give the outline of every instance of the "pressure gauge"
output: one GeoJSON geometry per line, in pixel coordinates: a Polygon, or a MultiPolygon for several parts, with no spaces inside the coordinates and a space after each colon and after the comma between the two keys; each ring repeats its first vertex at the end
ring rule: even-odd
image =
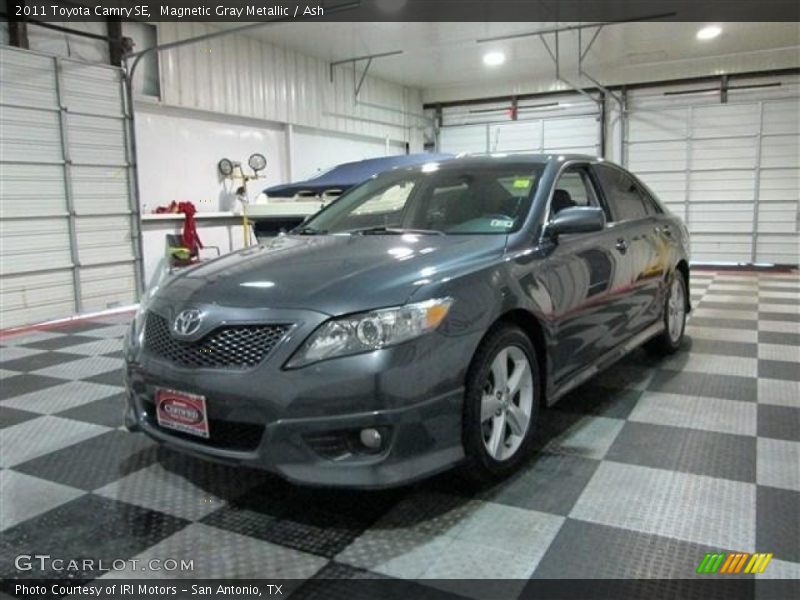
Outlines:
{"type": "Polygon", "coordinates": [[[267,162],[266,158],[261,154],[255,153],[250,156],[248,163],[251,169],[257,173],[265,168],[266,168],[267,162]]]}
{"type": "Polygon", "coordinates": [[[218,169],[221,174],[225,177],[230,177],[234,169],[234,165],[232,161],[226,158],[221,159],[218,164],[218,169]]]}

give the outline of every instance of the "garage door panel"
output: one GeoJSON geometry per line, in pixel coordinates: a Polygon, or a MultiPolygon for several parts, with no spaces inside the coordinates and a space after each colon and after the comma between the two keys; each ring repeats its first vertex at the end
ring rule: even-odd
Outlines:
{"type": "Polygon", "coordinates": [[[27,107],[54,108],[58,106],[56,91],[56,79],[54,69],[54,59],[43,56],[9,49],[5,49],[0,55],[0,103],[27,107]]]}
{"type": "Polygon", "coordinates": [[[765,136],[762,140],[762,150],[761,163],[763,168],[792,168],[797,170],[800,163],[800,145],[797,137],[789,136],[765,136]]]}
{"type": "Polygon", "coordinates": [[[748,233],[752,231],[754,202],[729,204],[691,202],[689,206],[689,228],[691,233],[706,233],[717,232],[721,233],[736,232],[748,233]]]}
{"type": "Polygon", "coordinates": [[[13,275],[3,275],[0,279],[0,305],[2,309],[0,316],[0,328],[6,328],[71,316],[76,312],[71,270],[13,275]]]}
{"type": "Polygon", "coordinates": [[[70,156],[73,162],[95,165],[118,165],[122,166],[126,165],[125,146],[125,137],[123,120],[81,115],[69,115],[68,119],[70,156]]]}
{"type": "Polygon", "coordinates": [[[733,235],[729,234],[722,235],[716,234],[694,234],[691,241],[693,259],[697,261],[697,257],[701,257],[704,262],[741,262],[745,263],[751,261],[752,243],[752,234],[733,235]]]}
{"type": "Polygon", "coordinates": [[[65,60],[61,62],[62,86],[62,101],[68,110],[75,112],[89,113],[95,115],[119,116],[121,112],[121,81],[119,71],[108,67],[89,65],[65,60]]]}
{"type": "Polygon", "coordinates": [[[63,167],[55,165],[41,165],[20,164],[4,166],[2,177],[0,177],[0,213],[3,218],[19,218],[27,216],[64,216],[67,211],[65,196],[65,184],[63,167]]]}
{"type": "Polygon", "coordinates": [[[691,126],[692,136],[696,138],[742,136],[755,136],[759,130],[759,124],[760,112],[757,104],[751,104],[733,105],[721,104],[717,105],[696,107],[692,112],[692,119],[691,126]]]}
{"type": "Polygon", "coordinates": [[[123,264],[111,266],[102,266],[90,267],[81,269],[81,287],[84,309],[88,311],[98,311],[116,307],[130,305],[136,294],[136,283],[135,266],[133,262],[129,264],[123,264]]]}
{"type": "Polygon", "coordinates": [[[729,168],[753,169],[756,165],[757,149],[757,138],[735,138],[733,139],[712,139],[694,140],[692,148],[690,168],[694,170],[729,168]]]}
{"type": "Polygon", "coordinates": [[[493,128],[491,132],[491,139],[494,151],[501,152],[541,151],[541,138],[543,125],[541,121],[535,121],[531,122],[521,122],[498,125],[493,128]]]}
{"type": "Polygon", "coordinates": [[[483,153],[487,152],[487,127],[484,125],[472,126],[446,127],[441,129],[440,136],[440,144],[442,152],[457,154],[462,153],[483,153]]]}
{"type": "Polygon", "coordinates": [[[751,170],[735,170],[731,171],[700,171],[692,173],[690,178],[689,193],[690,202],[698,201],[703,202],[753,202],[755,193],[755,172],[751,170]]]}
{"type": "Polygon", "coordinates": [[[3,250],[0,259],[0,273],[10,274],[49,269],[70,267],[72,263],[71,258],[68,220],[64,218],[53,219],[19,220],[3,221],[0,236],[3,250]]]}
{"type": "Polygon", "coordinates": [[[644,142],[678,140],[684,139],[687,134],[686,109],[666,109],[662,110],[645,111],[631,114],[628,123],[629,134],[628,139],[632,142],[644,142]]]}
{"type": "Polygon", "coordinates": [[[686,207],[685,203],[678,203],[676,202],[672,203],[663,203],[663,206],[671,213],[681,218],[682,220],[686,221],[686,207]]]}
{"type": "Polygon", "coordinates": [[[662,202],[668,203],[675,202],[684,202],[686,194],[686,179],[685,174],[681,172],[667,173],[660,173],[653,172],[640,174],[640,179],[649,187],[653,190],[662,202]]]}
{"type": "Polygon", "coordinates": [[[61,136],[58,113],[53,112],[44,112],[39,110],[7,107],[3,107],[0,113],[0,161],[35,162],[58,162],[62,160],[61,136]]]}
{"type": "Polygon", "coordinates": [[[800,261],[800,250],[798,246],[796,234],[772,235],[759,235],[757,242],[757,254],[759,262],[767,262],[777,264],[797,265],[800,261]]]}
{"type": "Polygon", "coordinates": [[[72,172],[72,179],[73,201],[77,215],[95,215],[113,213],[124,213],[130,211],[129,200],[129,189],[128,170],[123,167],[73,167],[72,172]]]}
{"type": "Polygon", "coordinates": [[[76,222],[76,231],[78,242],[78,255],[82,266],[129,260],[133,260],[134,256],[131,243],[130,218],[123,216],[117,217],[77,217],[76,222]]]}
{"type": "Polygon", "coordinates": [[[797,200],[786,202],[760,202],[758,214],[758,233],[797,233],[798,229],[797,218],[793,219],[786,217],[793,214],[797,215],[800,208],[800,204],[797,200]]]}
{"type": "Polygon", "coordinates": [[[773,170],[763,170],[760,175],[759,186],[759,200],[766,201],[795,200],[800,198],[800,172],[796,169],[775,169],[773,170]]]}
{"type": "Polygon", "coordinates": [[[674,141],[672,142],[652,142],[632,144],[628,146],[628,166],[635,172],[668,172],[685,171],[686,167],[687,149],[687,141],[674,141]]]}
{"type": "Polygon", "coordinates": [[[597,154],[598,132],[598,125],[594,117],[589,118],[559,119],[544,122],[544,145],[547,152],[563,151],[573,152],[580,151],[592,154],[597,154]]]}
{"type": "Polygon", "coordinates": [[[768,135],[773,134],[783,135],[790,134],[800,134],[800,112],[797,99],[768,102],[764,104],[763,115],[763,133],[768,135]]]}
{"type": "Polygon", "coordinates": [[[0,161],[5,161],[0,179],[0,276],[5,287],[0,292],[4,327],[64,317],[125,298],[127,305],[135,301],[138,263],[134,256],[136,245],[132,233],[128,152],[120,69],[45,56],[0,45],[0,102],[6,104],[0,111],[0,161]],[[84,303],[80,283],[93,280],[82,272],[100,264],[115,269],[121,263],[127,274],[109,280],[103,300],[99,281],[84,303]]]}

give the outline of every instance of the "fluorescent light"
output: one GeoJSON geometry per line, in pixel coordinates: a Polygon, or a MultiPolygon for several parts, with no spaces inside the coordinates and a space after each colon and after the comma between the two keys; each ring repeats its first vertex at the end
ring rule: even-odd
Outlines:
{"type": "Polygon", "coordinates": [[[483,58],[483,61],[485,65],[490,67],[499,66],[505,63],[506,58],[505,54],[501,51],[492,51],[485,54],[483,58]]]}
{"type": "Polygon", "coordinates": [[[709,25],[699,30],[696,35],[697,39],[704,41],[713,39],[720,35],[722,31],[722,28],[716,25],[709,25]]]}

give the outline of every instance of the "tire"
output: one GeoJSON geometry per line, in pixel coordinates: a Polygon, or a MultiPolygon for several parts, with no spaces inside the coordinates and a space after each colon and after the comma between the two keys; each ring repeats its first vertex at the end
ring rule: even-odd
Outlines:
{"type": "Polygon", "coordinates": [[[540,370],[536,352],[527,335],[518,327],[511,325],[501,325],[489,333],[481,343],[473,359],[467,378],[462,436],[467,459],[465,470],[469,477],[483,483],[503,478],[515,470],[530,453],[538,420],[541,390],[540,370]],[[503,378],[503,363],[507,385],[496,386],[503,378]],[[501,353],[507,358],[504,362],[501,353]]]}
{"type": "Polygon", "coordinates": [[[673,354],[680,348],[684,336],[686,320],[686,287],[683,275],[679,272],[675,272],[671,279],[665,301],[663,318],[664,324],[664,331],[646,343],[644,348],[650,353],[663,356],[673,354]]]}

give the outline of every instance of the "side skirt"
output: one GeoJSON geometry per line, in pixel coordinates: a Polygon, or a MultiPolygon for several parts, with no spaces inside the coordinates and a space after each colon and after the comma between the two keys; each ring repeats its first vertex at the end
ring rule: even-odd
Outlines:
{"type": "Polygon", "coordinates": [[[567,381],[551,390],[547,399],[547,405],[552,406],[562,397],[599,373],[609,367],[646,342],[664,331],[663,319],[657,321],[624,343],[605,354],[593,363],[570,377],[567,381]]]}

